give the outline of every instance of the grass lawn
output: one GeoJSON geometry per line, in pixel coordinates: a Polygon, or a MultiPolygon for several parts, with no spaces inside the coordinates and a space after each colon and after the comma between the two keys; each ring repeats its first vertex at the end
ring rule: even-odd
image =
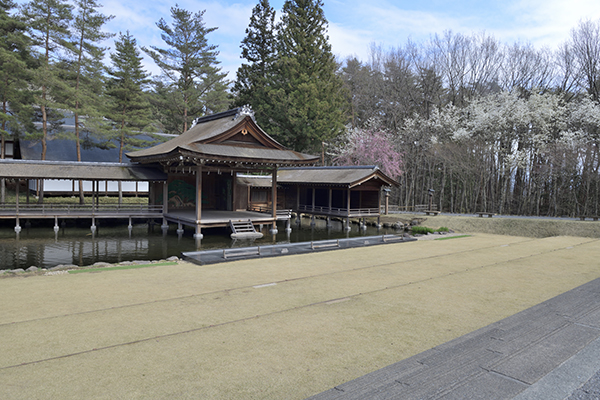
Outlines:
{"type": "Polygon", "coordinates": [[[0,369],[2,376],[0,399],[83,398],[163,399],[168,398],[233,399],[302,399],[443,343],[532,306],[600,276],[597,260],[598,239],[571,237],[540,238],[478,234],[446,241],[428,240],[200,266],[187,263],[107,271],[103,273],[19,276],[0,279],[0,337],[0,369]]]}

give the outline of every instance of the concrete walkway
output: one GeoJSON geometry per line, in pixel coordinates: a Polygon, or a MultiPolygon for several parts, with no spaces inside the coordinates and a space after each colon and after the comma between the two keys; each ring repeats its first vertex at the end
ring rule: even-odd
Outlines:
{"type": "Polygon", "coordinates": [[[562,400],[568,398],[577,399],[599,399],[599,380],[594,376],[600,369],[600,278],[591,282],[495,323],[412,357],[336,387],[311,398],[311,400],[358,399],[468,399],[562,400]]]}
{"type": "Polygon", "coordinates": [[[598,239],[565,237],[539,239],[479,234],[450,240],[428,240],[199,266],[184,261],[176,265],[46,276],[40,275],[0,277],[0,399],[15,399],[304,399],[338,387],[357,389],[407,386],[418,396],[422,388],[434,388],[433,381],[440,381],[440,395],[480,398],[476,380],[464,380],[464,376],[480,377],[487,383],[483,398],[491,393],[521,394],[541,383],[581,349],[590,349],[598,334],[597,312],[590,308],[597,300],[596,278],[600,278],[598,239]],[[364,376],[375,377],[380,384],[356,385],[364,376]],[[399,362],[411,367],[400,374],[392,367],[399,362]]]}

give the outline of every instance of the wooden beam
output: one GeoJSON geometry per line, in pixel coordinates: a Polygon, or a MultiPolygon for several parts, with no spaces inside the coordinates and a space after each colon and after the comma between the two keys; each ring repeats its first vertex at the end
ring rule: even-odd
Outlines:
{"type": "Polygon", "coordinates": [[[275,168],[272,172],[272,216],[275,221],[277,217],[277,168],[275,168]]]}
{"type": "Polygon", "coordinates": [[[168,213],[168,180],[164,182],[163,187],[163,213],[166,214],[168,213]]]}

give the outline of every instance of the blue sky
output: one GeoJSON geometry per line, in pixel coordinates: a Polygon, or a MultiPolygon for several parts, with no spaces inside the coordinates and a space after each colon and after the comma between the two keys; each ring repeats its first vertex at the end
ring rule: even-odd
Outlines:
{"type": "MultiPolygon", "coordinates": [[[[428,40],[432,34],[450,30],[467,34],[484,31],[505,43],[530,42],[537,48],[544,46],[554,49],[568,38],[569,32],[582,19],[600,20],[600,0],[494,0],[484,1],[464,0],[444,1],[440,0],[402,1],[379,0],[370,2],[354,0],[325,0],[324,11],[329,24],[329,36],[334,54],[342,59],[353,54],[366,62],[368,58],[370,44],[374,43],[385,48],[403,46],[409,38],[418,43],[428,40]]],[[[223,0],[215,1],[177,0],[180,7],[193,12],[205,10],[204,18],[207,27],[219,27],[216,31],[208,35],[209,43],[219,45],[221,68],[233,79],[240,64],[240,42],[244,37],[252,9],[258,0],[223,0]]],[[[116,16],[106,27],[106,31],[115,32],[129,30],[141,46],[164,46],[156,23],[161,17],[170,23],[170,7],[176,3],[159,0],[132,1],[114,0],[98,0],[104,7],[101,12],[116,16]]],[[[284,0],[272,0],[271,4],[279,16],[284,0]]],[[[154,74],[159,72],[150,59],[146,59],[147,70],[154,74]]]]}

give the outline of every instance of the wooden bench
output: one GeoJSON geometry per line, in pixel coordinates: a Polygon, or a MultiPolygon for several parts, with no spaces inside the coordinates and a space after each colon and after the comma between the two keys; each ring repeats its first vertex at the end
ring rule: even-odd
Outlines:
{"type": "Polygon", "coordinates": [[[479,216],[477,217],[483,217],[484,215],[488,217],[488,218],[492,218],[492,216],[496,214],[489,212],[476,212],[475,214],[479,216]]]}
{"type": "Polygon", "coordinates": [[[322,248],[333,247],[340,247],[339,240],[330,240],[328,241],[322,241],[316,242],[316,243],[311,241],[311,249],[313,250],[322,248]]]}
{"type": "Polygon", "coordinates": [[[578,218],[582,221],[584,221],[589,218],[590,219],[594,221],[598,221],[600,217],[598,216],[579,216],[578,218]]]}
{"type": "Polygon", "coordinates": [[[432,210],[424,210],[423,212],[427,215],[431,215],[436,216],[440,213],[440,211],[432,210]]]}
{"type": "Polygon", "coordinates": [[[223,258],[226,259],[234,257],[258,256],[262,255],[261,254],[260,251],[260,247],[255,247],[257,248],[239,248],[227,249],[223,249],[223,258]]]}

